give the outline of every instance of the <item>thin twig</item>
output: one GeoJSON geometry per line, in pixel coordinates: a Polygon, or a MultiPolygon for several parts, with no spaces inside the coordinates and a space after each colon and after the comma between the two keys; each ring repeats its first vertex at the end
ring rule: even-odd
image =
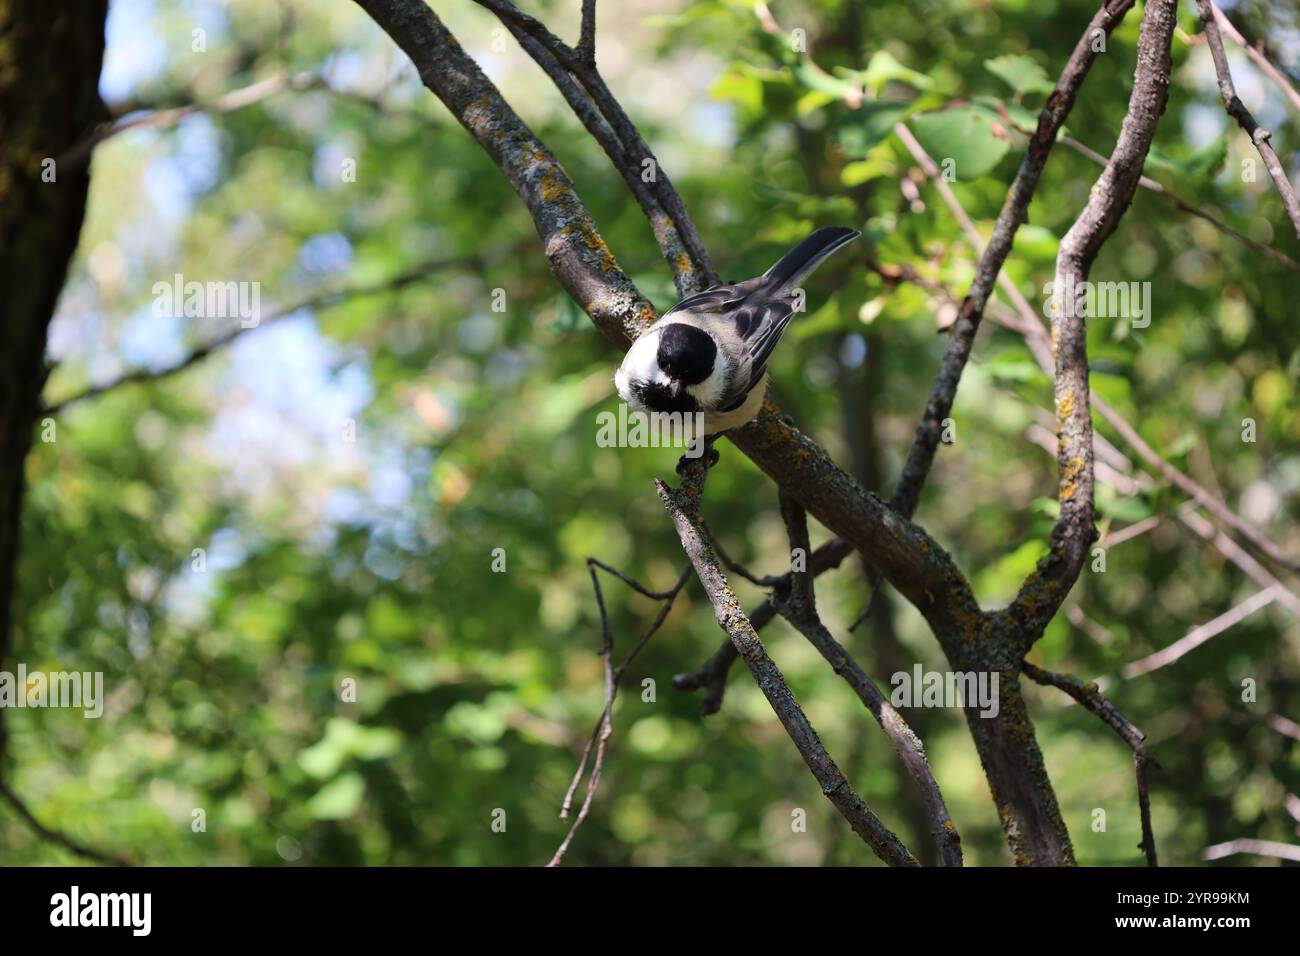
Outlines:
{"type": "Polygon", "coordinates": [[[1145,735],[1103,696],[1095,683],[1086,684],[1076,676],[1059,674],[1047,671],[1025,661],[1023,665],[1023,673],[1035,682],[1059,689],[1107,724],[1133,750],[1143,837],[1141,847],[1145,853],[1148,865],[1154,867],[1158,865],[1150,814],[1147,771],[1150,766],[1160,770],[1160,765],[1145,746],[1145,735]]]}
{"type": "Polygon", "coordinates": [[[734,645],[828,799],[876,854],[889,865],[918,865],[914,856],[868,807],[835,764],[791,692],[777,665],[772,661],[734,595],[700,526],[699,501],[709,466],[706,460],[683,460],[681,487],[671,490],[664,482],[656,480],[656,488],[672,519],[683,546],[715,610],[717,621],[734,645]]]}
{"type": "Polygon", "coordinates": [[[1121,676],[1126,679],[1137,677],[1173,663],[1204,643],[1234,626],[1278,599],[1278,590],[1274,587],[1269,587],[1255,593],[1249,598],[1211,620],[1194,628],[1186,635],[1163,649],[1124,666],[1121,670],[1121,676]]]}
{"type": "MultiPolygon", "coordinates": [[[[960,836],[929,765],[920,739],[857,662],[824,625],[817,611],[813,578],[805,566],[801,571],[792,567],[790,585],[774,594],[780,612],[821,654],[835,673],[845,680],[884,731],[916,786],[930,822],[942,866],[963,866],[960,836]]],[[[791,496],[781,493],[780,508],[787,530],[792,555],[809,553],[809,539],[806,514],[791,496]]]]}
{"type": "Polygon", "coordinates": [[[1260,126],[1236,93],[1219,30],[1210,0],[1195,0],[1213,60],[1219,87],[1226,111],[1250,137],[1261,157],[1272,179],[1294,228],[1298,239],[1300,239],[1300,202],[1270,142],[1271,132],[1260,126]]]}
{"type": "MultiPolygon", "coordinates": [[[[1141,187],[1159,195],[1181,212],[1201,219],[1219,231],[1248,246],[1253,250],[1294,271],[1300,272],[1300,263],[1290,257],[1266,244],[1252,238],[1231,227],[1211,213],[1194,206],[1166,189],[1162,184],[1144,175],[1138,180],[1141,187]]],[[[1071,137],[1061,136],[1060,143],[1102,166],[1106,164],[1107,158],[1071,137]]]]}
{"type": "Polygon", "coordinates": [[[69,406],[104,394],[125,385],[163,380],[182,372],[231,344],[244,335],[305,310],[320,310],[333,307],[356,298],[390,293],[425,279],[435,270],[469,262],[460,258],[437,260],[382,282],[316,294],[289,306],[276,310],[253,326],[237,326],[203,344],[175,363],[158,369],[146,368],[132,370],[104,383],[85,388],[42,408],[39,415],[57,415],[69,406]]]}
{"type": "Polygon", "coordinates": [[[1253,45],[1249,44],[1215,2],[1211,4],[1216,21],[1222,32],[1227,34],[1283,92],[1297,110],[1300,110],[1300,94],[1281,71],[1258,50],[1253,45]]]}
{"type": "Polygon", "coordinates": [[[43,825],[9,786],[0,779],[0,795],[28,825],[36,833],[43,839],[85,859],[105,865],[128,867],[132,864],[123,858],[89,847],[74,840],[64,834],[43,825]]]}
{"type": "Polygon", "coordinates": [[[566,835],[548,863],[549,868],[560,864],[578,830],[586,818],[598,787],[603,769],[607,742],[613,731],[612,713],[618,687],[629,666],[661,626],[689,578],[690,568],[684,570],[673,587],[663,592],[651,591],[622,572],[593,557],[588,557],[587,563],[601,619],[603,671],[605,678],[605,700],[602,712],[584,749],[577,769],[563,799],[560,814],[561,819],[568,819],[573,799],[590,760],[592,768],[583,802],[566,835]],[[615,669],[612,662],[614,644],[607,610],[597,574],[597,568],[615,576],[640,594],[663,603],[655,619],[615,669]]]}
{"type": "Polygon", "coordinates": [[[321,74],[313,72],[303,72],[296,74],[281,73],[223,94],[208,103],[189,103],[179,106],[158,109],[138,115],[132,115],[113,123],[102,126],[59,156],[56,161],[59,168],[70,167],[75,168],[87,160],[95,148],[106,140],[134,128],[164,128],[177,125],[186,118],[197,113],[226,113],[263,101],[287,89],[301,90],[325,87],[321,74]]]}
{"type": "Polygon", "coordinates": [[[1203,851],[1203,858],[1207,860],[1216,860],[1239,854],[1248,854],[1264,856],[1300,862],[1300,845],[1284,844],[1279,842],[1242,838],[1210,846],[1203,851]]]}

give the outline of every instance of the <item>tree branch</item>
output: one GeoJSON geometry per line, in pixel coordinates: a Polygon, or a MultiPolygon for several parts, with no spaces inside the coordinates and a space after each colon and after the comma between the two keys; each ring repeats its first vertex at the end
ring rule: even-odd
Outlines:
{"type": "Polygon", "coordinates": [[[583,802],[575,819],[546,867],[556,867],[561,863],[574,837],[586,818],[598,787],[603,769],[607,742],[613,731],[612,712],[618,688],[629,666],[662,625],[689,578],[690,566],[684,570],[673,587],[665,592],[653,592],[613,567],[590,556],[587,562],[601,620],[603,669],[605,678],[605,703],[601,714],[586,744],[578,766],[563,800],[560,813],[561,820],[568,817],[574,796],[590,760],[592,768],[583,802]],[[598,568],[617,577],[634,590],[646,597],[663,602],[656,617],[616,669],[612,663],[614,644],[602,590],[596,572],[598,568]]]}
{"type": "Polygon", "coordinates": [[[1294,228],[1297,238],[1300,239],[1300,203],[1287,175],[1270,143],[1271,132],[1260,126],[1239,98],[1235,90],[1211,0],[1195,0],[1213,60],[1219,87],[1226,111],[1250,137],[1261,157],[1275,185],[1294,228]]]}
{"type": "Polygon", "coordinates": [[[582,15],[579,42],[577,48],[577,54],[589,67],[595,68],[596,12],[596,0],[583,0],[582,7],[582,15]]]}
{"type": "MultiPolygon", "coordinates": [[[[594,58],[595,0],[584,0],[582,36],[578,50],[569,47],[536,19],[522,12],[509,0],[476,0],[480,5],[492,10],[523,44],[521,33],[530,36],[536,43],[523,46],[565,93],[556,75],[538,56],[537,47],[543,49],[573,76],[591,98],[619,141],[626,158],[618,159],[603,140],[598,140],[626,180],[630,174],[638,179],[649,171],[650,187],[660,208],[657,214],[645,209],[658,236],[661,230],[670,238],[669,232],[680,237],[680,247],[660,245],[678,280],[679,294],[685,295],[718,282],[703,243],[679,195],[653,153],[610,90],[596,67],[594,58]],[[581,44],[590,36],[590,51],[584,51],[581,44]]],[[[580,112],[579,117],[587,126],[587,121],[580,112]]]]}
{"type": "MultiPolygon", "coordinates": [[[[423,80],[501,167],[532,215],[554,275],[610,341],[623,349],[656,318],[655,310],[616,263],[571,182],[549,150],[518,117],[432,11],[419,0],[357,0],[412,58],[423,80]]],[[[866,492],[832,461],[825,451],[786,422],[769,401],[754,422],[729,434],[732,441],[816,518],[865,554],[929,619],[949,624],[951,615],[977,610],[968,584],[947,553],[921,529],[900,518],[876,496],[866,492]]],[[[514,7],[495,0],[482,0],[494,9],[514,7]]],[[[521,24],[537,23],[515,10],[515,17],[521,24]]],[[[529,33],[551,35],[535,24],[529,33]]],[[[551,36],[562,51],[569,49],[551,36]]]]}
{"type": "MultiPolygon", "coordinates": [[[[1300,272],[1300,263],[1277,250],[1236,230],[1209,212],[1192,205],[1168,190],[1160,183],[1144,175],[1139,180],[1139,186],[1161,196],[1178,210],[1208,223],[1217,230],[1291,270],[1300,272]]],[[[1067,147],[1104,167],[1108,159],[1070,136],[1060,136],[1060,142],[1067,147]]]]}
{"type": "Polygon", "coordinates": [[[64,834],[44,826],[7,784],[0,780],[0,795],[39,837],[47,841],[61,847],[75,855],[99,864],[112,866],[129,867],[130,863],[124,859],[77,842],[64,834]]]}
{"type": "MultiPolygon", "coordinates": [[[[812,574],[806,568],[802,571],[792,570],[789,586],[775,591],[773,597],[782,616],[811,643],[831,666],[834,672],[845,680],[875,719],[890,741],[916,786],[930,822],[942,865],[960,867],[963,861],[959,833],[948,811],[940,789],[927,762],[922,742],[861,667],[823,624],[817,611],[812,574]]],[[[781,512],[786,525],[792,554],[808,555],[810,550],[806,515],[793,498],[783,492],[781,496],[781,512]]]]}
{"type": "Polygon", "coordinates": [[[1052,337],[1056,370],[1055,391],[1058,436],[1059,514],[1051,536],[1049,552],[1023,586],[1007,613],[1021,624],[1026,650],[1035,641],[1062,604],[1084,564],[1089,547],[1095,539],[1093,489],[1094,461],[1083,292],[1093,262],[1132,201],[1154,133],[1167,101],[1170,72],[1170,46],[1177,15],[1174,0],[1152,0],[1147,4],[1139,39],[1134,84],[1122,130],[1109,163],[1094,186],[1084,210],[1062,240],[1058,252],[1052,304],[1052,337]]]}
{"type": "Polygon", "coordinates": [[[511,19],[502,19],[520,44],[549,77],[584,126],[605,152],[615,169],[619,172],[650,224],[657,243],[673,275],[678,294],[683,297],[700,290],[712,282],[699,269],[674,221],[665,211],[642,178],[642,167],[635,157],[629,156],[623,144],[588,96],[552,52],[538,39],[525,31],[511,19]]]}
{"type": "Polygon", "coordinates": [[[1278,68],[1273,65],[1262,53],[1247,41],[1215,3],[1210,3],[1217,23],[1222,32],[1227,34],[1281,90],[1296,109],[1300,111],[1300,95],[1278,68]]]}
{"type": "MultiPolygon", "coordinates": [[[[724,696],[727,677],[731,666],[737,658],[737,652],[730,640],[725,638],[718,649],[705,663],[695,670],[674,676],[673,683],[675,688],[687,691],[705,688],[707,692],[702,703],[703,714],[709,715],[719,711],[724,696]]],[[[814,577],[837,567],[854,550],[843,538],[834,538],[817,548],[808,558],[808,570],[814,577]]],[[[751,624],[756,632],[761,630],[774,619],[777,613],[770,594],[749,615],[751,624]]],[[[773,583],[774,588],[788,587],[792,576],[789,571],[773,583]]]]}
{"type": "Polygon", "coordinates": [[[1037,126],[978,265],[975,278],[949,334],[947,347],[891,503],[901,514],[913,514],[941,437],[943,420],[948,417],[985,308],[1020,225],[1028,221],[1029,206],[1057,136],[1098,53],[1095,37],[1112,33],[1133,5],[1133,0],[1107,0],[1096,13],[1081,36],[1040,113],[1037,126]]]}
{"type": "Polygon", "coordinates": [[[655,486],[672,519],[686,553],[708,595],[718,621],[750,671],[828,799],[883,861],[891,865],[918,865],[914,857],[856,793],[823,746],[817,734],[791,692],[777,665],[772,661],[730,587],[702,530],[699,513],[699,502],[708,468],[706,459],[684,460],[682,486],[673,490],[658,480],[655,486]]]}
{"type": "Polygon", "coordinates": [[[1037,683],[1058,688],[1104,722],[1132,749],[1134,756],[1143,839],[1142,846],[1149,866],[1158,866],[1154,837],[1151,823],[1147,771],[1151,767],[1160,769],[1159,763],[1145,746],[1145,735],[1101,694],[1097,684],[1084,682],[1076,676],[1057,674],[1042,669],[1026,661],[1023,665],[1023,672],[1037,683]]]}
{"type": "Polygon", "coordinates": [[[228,346],[244,335],[304,310],[321,310],[361,297],[385,294],[422,281],[437,269],[468,263],[473,260],[458,258],[435,260],[408,272],[378,283],[316,294],[293,305],[278,309],[254,326],[237,326],[201,345],[182,359],[168,366],[156,369],[146,368],[132,370],[104,383],[85,388],[42,408],[40,415],[56,415],[71,405],[100,396],[125,385],[160,381],[180,373],[228,346]]]}

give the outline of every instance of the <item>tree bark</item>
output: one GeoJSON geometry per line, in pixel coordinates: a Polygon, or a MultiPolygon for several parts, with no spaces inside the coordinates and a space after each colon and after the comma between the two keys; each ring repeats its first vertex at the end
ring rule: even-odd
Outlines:
{"type": "MultiPolygon", "coordinates": [[[[89,184],[88,168],[59,169],[53,160],[81,140],[106,113],[97,90],[103,56],[107,0],[86,0],[55,6],[40,0],[15,0],[0,6],[0,300],[3,304],[3,346],[0,350],[0,664],[7,658],[13,642],[13,613],[25,459],[33,441],[40,396],[48,371],[45,363],[46,333],[79,238],[89,184]]],[[[0,724],[0,756],[4,747],[4,728],[0,724]]]]}

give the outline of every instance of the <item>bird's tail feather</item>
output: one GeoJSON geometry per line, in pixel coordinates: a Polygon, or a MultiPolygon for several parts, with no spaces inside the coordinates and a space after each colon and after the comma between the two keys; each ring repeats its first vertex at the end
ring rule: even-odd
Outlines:
{"type": "Polygon", "coordinates": [[[759,293],[766,298],[774,297],[797,285],[810,274],[828,257],[840,248],[860,235],[859,230],[843,227],[826,227],[814,231],[786,254],[763,275],[765,281],[759,293]]]}

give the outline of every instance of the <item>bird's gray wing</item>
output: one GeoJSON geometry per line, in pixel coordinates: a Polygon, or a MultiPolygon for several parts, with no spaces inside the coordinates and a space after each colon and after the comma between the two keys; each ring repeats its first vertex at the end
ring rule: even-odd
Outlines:
{"type": "Polygon", "coordinates": [[[666,318],[676,313],[685,312],[707,314],[724,312],[743,301],[744,294],[734,285],[723,285],[719,284],[687,297],[662,314],[661,318],[666,318]]]}
{"type": "Polygon", "coordinates": [[[790,299],[769,299],[764,301],[743,304],[724,319],[727,334],[734,337],[734,354],[742,355],[742,362],[719,405],[722,410],[729,411],[739,406],[765,373],[768,359],[794,315],[794,305],[790,299]]]}

